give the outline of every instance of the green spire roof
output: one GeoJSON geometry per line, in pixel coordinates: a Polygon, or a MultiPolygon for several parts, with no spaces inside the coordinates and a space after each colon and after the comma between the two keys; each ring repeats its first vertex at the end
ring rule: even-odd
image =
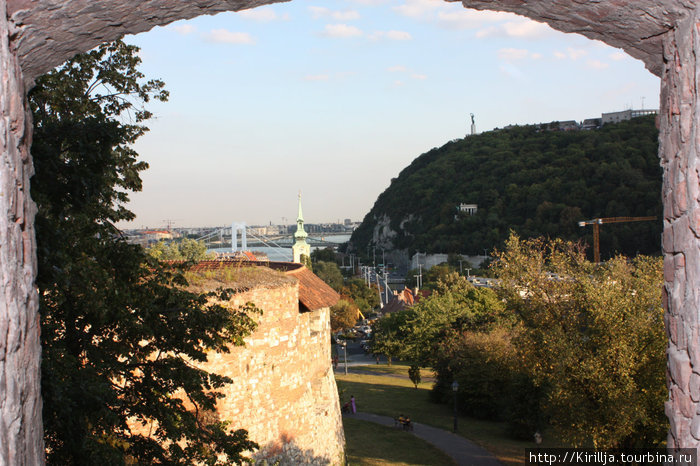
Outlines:
{"type": "Polygon", "coordinates": [[[301,200],[301,190],[298,196],[298,212],[297,225],[297,229],[294,235],[294,238],[301,242],[305,240],[308,235],[305,231],[303,226],[304,222],[303,218],[301,200]]]}

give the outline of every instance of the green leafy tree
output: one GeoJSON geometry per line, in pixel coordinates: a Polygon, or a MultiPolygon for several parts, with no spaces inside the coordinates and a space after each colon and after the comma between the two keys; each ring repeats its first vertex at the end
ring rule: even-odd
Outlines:
{"type": "MultiPolygon", "coordinates": [[[[520,374],[517,358],[512,340],[515,329],[505,326],[484,330],[474,330],[446,329],[433,347],[432,366],[436,375],[436,380],[431,393],[431,398],[436,401],[448,404],[452,402],[453,395],[451,385],[453,381],[459,382],[458,405],[460,412],[478,418],[493,420],[510,420],[511,404],[511,391],[520,374]]],[[[528,432],[527,439],[531,439],[536,428],[528,432]]]]}
{"type": "Polygon", "coordinates": [[[311,259],[308,255],[302,254],[300,257],[300,262],[307,268],[312,271],[313,271],[313,266],[311,260],[311,259]]]}
{"type": "Polygon", "coordinates": [[[196,261],[209,260],[214,258],[215,254],[211,253],[207,253],[206,245],[202,241],[186,238],[181,240],[168,242],[160,241],[147,249],[148,254],[157,259],[163,261],[196,261]]]}
{"type": "MultiPolygon", "coordinates": [[[[43,415],[48,463],[68,465],[103,464],[228,464],[241,461],[243,452],[257,447],[242,429],[234,431],[211,415],[220,388],[231,379],[196,368],[196,363],[205,360],[208,351],[227,351],[230,344],[240,344],[255,325],[249,314],[255,308],[227,309],[204,296],[187,292],[185,278],[176,270],[162,266],[139,247],[125,243],[113,223],[135,217],[124,207],[130,191],[141,190],[140,172],[146,168],[130,145],[147,130],[143,124],[151,114],[142,106],[151,99],[167,100],[167,93],[159,80],[144,81],[136,48],[117,41],[76,57],[39,79],[29,95],[35,126],[32,150],[36,172],[32,182],[32,196],[40,207],[36,219],[39,268],[37,279],[41,314],[43,415]],[[133,429],[137,425],[156,422],[150,435],[133,429]],[[186,409],[185,398],[194,409],[186,409]]],[[[226,301],[227,293],[221,292],[216,297],[226,301]]]]}
{"type": "Polygon", "coordinates": [[[409,378],[414,385],[414,389],[415,387],[417,389],[421,381],[421,375],[420,368],[417,364],[413,364],[409,367],[408,372],[409,378]]]}
{"type": "Polygon", "coordinates": [[[433,294],[409,308],[395,312],[383,317],[375,324],[373,350],[378,353],[402,358],[422,367],[435,367],[437,363],[438,347],[446,334],[452,331],[475,330],[487,330],[498,325],[511,325],[515,319],[505,310],[503,303],[493,290],[485,288],[476,288],[463,277],[454,272],[447,274],[443,280],[439,280],[433,294]]]}
{"type": "Polygon", "coordinates": [[[334,262],[319,261],[315,263],[314,273],[333,289],[340,292],[344,284],[344,280],[338,265],[334,262]]]}
{"type": "Polygon", "coordinates": [[[476,288],[463,277],[452,271],[436,284],[436,288],[432,295],[421,300],[411,308],[407,314],[403,336],[403,356],[423,366],[433,366],[435,362],[435,347],[448,329],[465,330],[486,330],[493,326],[514,319],[506,311],[502,301],[498,297],[495,292],[487,288],[476,288]]]}
{"type": "Polygon", "coordinates": [[[311,259],[313,263],[322,262],[320,261],[326,262],[330,262],[337,263],[337,254],[331,247],[327,247],[323,249],[317,249],[311,252],[311,259]]]}
{"type": "Polygon", "coordinates": [[[380,303],[377,286],[373,284],[368,287],[365,282],[365,281],[359,278],[354,278],[346,281],[345,285],[341,290],[340,294],[351,298],[359,308],[365,314],[378,307],[380,303]]]}
{"type": "Polygon", "coordinates": [[[372,336],[370,340],[371,351],[375,354],[381,354],[387,357],[388,364],[391,365],[393,358],[399,357],[403,351],[402,341],[404,337],[406,319],[409,313],[405,311],[400,311],[386,315],[373,324],[373,329],[372,336]]]}
{"type": "Polygon", "coordinates": [[[349,329],[355,326],[358,318],[358,307],[350,300],[341,298],[335,305],[331,307],[331,317],[330,315],[331,330],[335,332],[349,329]]]}
{"type": "Polygon", "coordinates": [[[546,389],[543,407],[563,439],[575,446],[592,445],[599,448],[655,446],[663,444],[667,427],[663,406],[667,395],[665,383],[665,337],[661,302],[662,266],[661,259],[639,256],[631,260],[619,256],[597,267],[587,260],[579,245],[558,240],[547,241],[542,239],[521,240],[512,234],[503,251],[497,253],[494,268],[501,281],[501,292],[509,308],[519,313],[523,328],[515,343],[523,367],[537,386],[546,389]]]}

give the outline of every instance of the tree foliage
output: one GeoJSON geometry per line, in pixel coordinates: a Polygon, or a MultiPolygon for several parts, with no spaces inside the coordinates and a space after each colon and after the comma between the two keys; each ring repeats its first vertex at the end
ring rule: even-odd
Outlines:
{"type": "Polygon", "coordinates": [[[316,249],[311,252],[311,259],[313,263],[324,261],[322,262],[330,262],[337,263],[337,254],[331,247],[327,247],[322,249],[316,249]]]}
{"type": "Polygon", "coordinates": [[[372,348],[374,352],[403,358],[424,367],[435,367],[437,347],[448,332],[454,331],[487,329],[506,320],[504,306],[492,290],[484,288],[476,288],[463,277],[455,273],[448,273],[443,280],[439,280],[434,293],[411,307],[385,316],[375,325],[372,348]]]}
{"type": "Polygon", "coordinates": [[[367,313],[378,307],[380,303],[379,299],[378,288],[374,283],[368,287],[365,282],[365,281],[360,278],[353,278],[346,281],[340,292],[341,295],[349,297],[363,313],[367,313]]]}
{"type": "Polygon", "coordinates": [[[354,327],[358,319],[358,307],[350,300],[342,298],[335,305],[331,307],[330,323],[332,332],[336,332],[342,330],[346,330],[354,327]]]}
{"type": "Polygon", "coordinates": [[[631,260],[619,256],[598,267],[588,261],[579,245],[558,240],[521,240],[513,234],[507,242],[505,249],[497,254],[496,271],[501,280],[501,291],[508,304],[520,317],[523,329],[515,341],[521,362],[537,386],[547,388],[544,406],[552,423],[566,441],[576,446],[593,445],[598,448],[652,446],[662,444],[667,425],[662,406],[667,395],[665,385],[665,339],[661,300],[662,266],[661,259],[639,256],[631,260]]]}
{"type": "MultiPolygon", "coordinates": [[[[208,351],[228,351],[228,344],[240,344],[255,324],[248,314],[255,311],[253,305],[235,311],[210,302],[208,297],[187,292],[185,279],[177,270],[165,268],[137,247],[123,241],[113,222],[134,218],[125,206],[129,191],[141,190],[140,172],[146,168],[130,145],[147,130],[143,124],[151,115],[143,106],[151,99],[166,100],[167,94],[159,80],[144,81],[139,69],[138,49],[118,41],[78,56],[38,80],[29,95],[35,126],[32,150],[36,172],[32,182],[32,195],[39,207],[36,223],[39,266],[38,283],[42,332],[42,393],[47,460],[53,464],[227,464],[240,461],[242,452],[255,447],[244,430],[234,431],[211,415],[220,388],[231,380],[196,368],[195,364],[205,360],[208,351]],[[147,424],[149,428],[134,430],[139,424],[147,424]]],[[[225,300],[227,292],[218,292],[216,297],[225,300]]]]}
{"type": "Polygon", "coordinates": [[[160,261],[199,261],[213,259],[216,255],[212,253],[207,253],[207,248],[204,242],[186,238],[176,241],[172,241],[168,243],[164,241],[160,241],[147,249],[148,254],[160,261]]]}
{"type": "Polygon", "coordinates": [[[311,259],[308,255],[304,254],[300,254],[300,263],[304,265],[309,270],[313,271],[313,267],[311,259]]]}
{"type": "Polygon", "coordinates": [[[601,228],[600,245],[602,258],[612,257],[615,252],[628,255],[658,253],[661,230],[661,172],[658,160],[658,135],[652,115],[606,126],[595,131],[543,131],[537,126],[524,126],[492,131],[450,142],[418,157],[398,175],[378,198],[361,225],[352,235],[351,242],[356,251],[364,251],[372,242],[379,219],[390,218],[389,228],[396,233],[393,248],[424,252],[478,254],[504,242],[513,228],[522,237],[550,236],[571,240],[582,238],[589,244],[593,243],[591,229],[578,228],[577,221],[599,217],[638,216],[656,216],[660,221],[613,224],[601,228]],[[461,202],[478,204],[478,212],[472,216],[458,212],[457,207],[461,202]]]}
{"type": "Polygon", "coordinates": [[[344,280],[338,265],[334,262],[319,261],[314,264],[314,273],[333,289],[338,292],[341,291],[344,284],[344,280]]]}

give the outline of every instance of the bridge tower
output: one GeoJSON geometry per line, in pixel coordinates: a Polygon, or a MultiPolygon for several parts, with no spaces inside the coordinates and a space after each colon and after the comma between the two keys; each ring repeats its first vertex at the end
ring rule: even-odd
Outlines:
{"type": "Polygon", "coordinates": [[[241,234],[241,251],[247,250],[246,226],[245,222],[233,222],[231,229],[231,252],[237,252],[238,238],[238,231],[240,228],[241,234]]]}

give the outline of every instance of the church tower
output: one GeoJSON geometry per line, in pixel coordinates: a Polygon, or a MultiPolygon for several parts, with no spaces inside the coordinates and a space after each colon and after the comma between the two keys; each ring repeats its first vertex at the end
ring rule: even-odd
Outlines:
{"type": "Polygon", "coordinates": [[[308,235],[305,231],[303,226],[304,222],[302,213],[301,198],[301,191],[298,197],[298,208],[297,229],[294,235],[294,244],[292,248],[293,252],[293,262],[298,263],[302,263],[301,256],[305,255],[310,258],[310,245],[305,241],[308,235]]]}

